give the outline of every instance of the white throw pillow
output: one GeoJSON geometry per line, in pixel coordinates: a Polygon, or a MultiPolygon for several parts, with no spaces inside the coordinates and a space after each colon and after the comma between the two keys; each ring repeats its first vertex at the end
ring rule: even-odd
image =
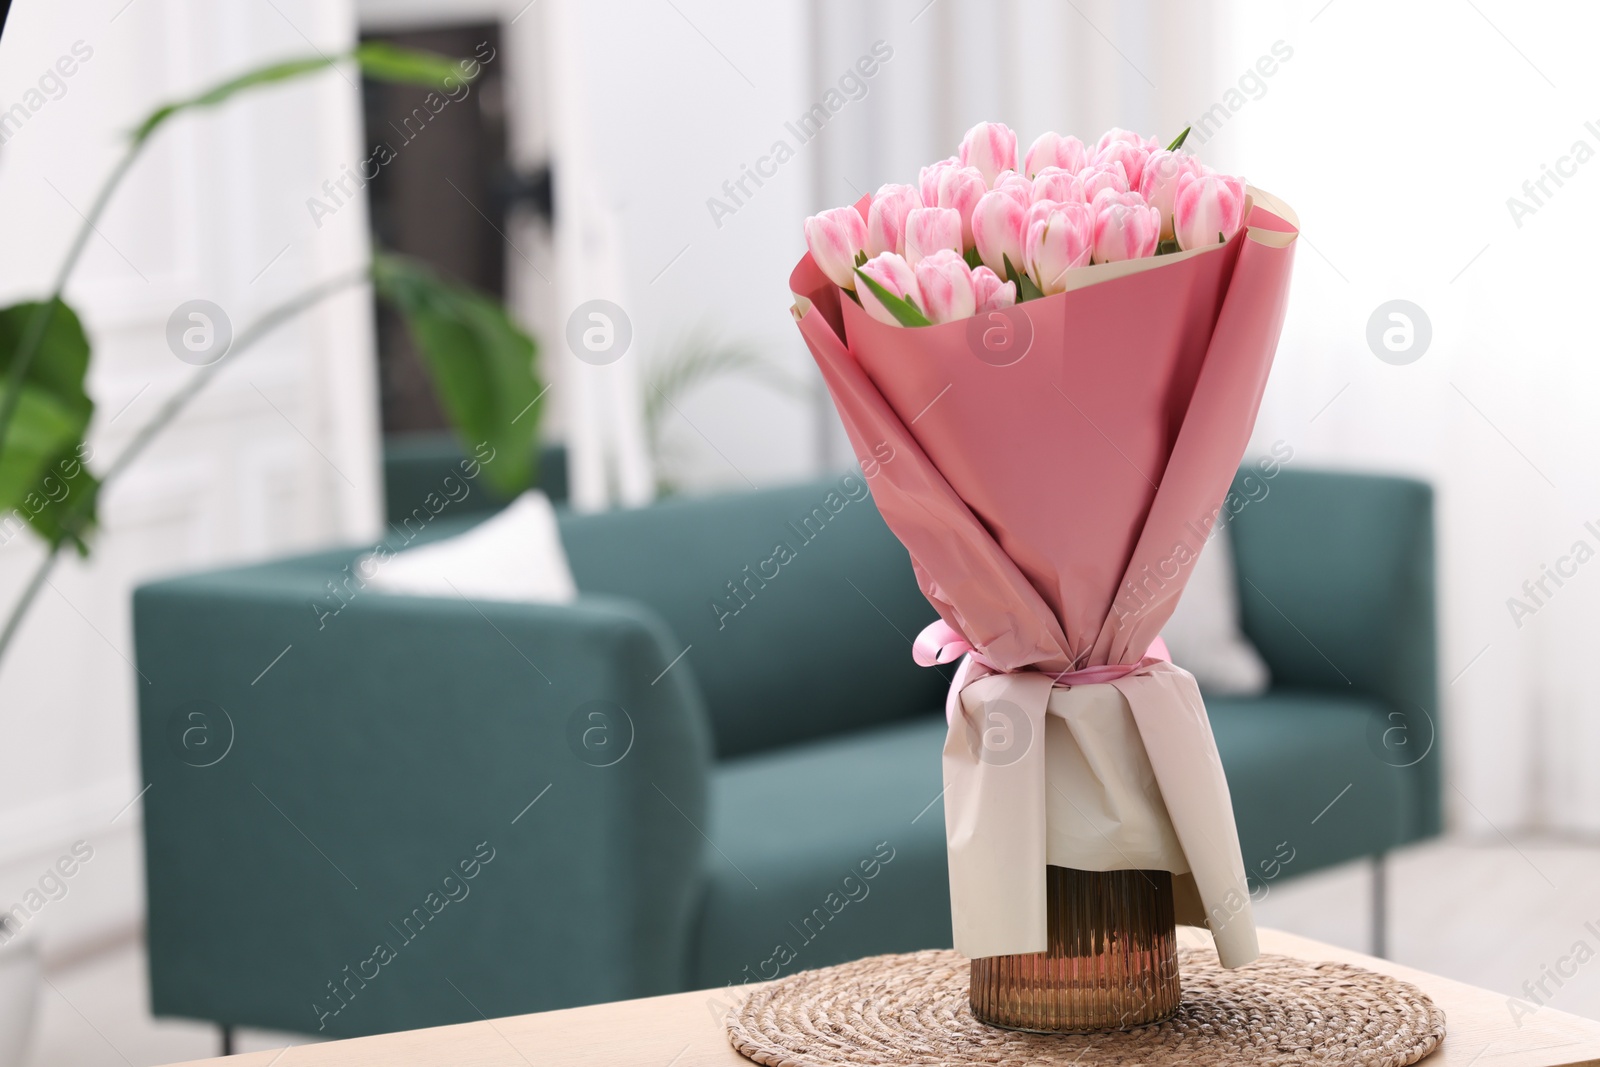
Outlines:
{"type": "Polygon", "coordinates": [[[462,534],[405,550],[381,561],[375,555],[364,558],[357,573],[370,574],[367,587],[385,593],[541,603],[570,603],[578,593],[561,540],[554,510],[544,493],[531,491],[522,494],[502,511],[462,534]]]}
{"type": "Polygon", "coordinates": [[[1266,691],[1270,682],[1269,668],[1240,629],[1238,591],[1230,535],[1226,525],[1219,527],[1200,552],[1176,609],[1161,633],[1175,664],[1191,672],[1205,693],[1218,696],[1257,696],[1266,691]]]}

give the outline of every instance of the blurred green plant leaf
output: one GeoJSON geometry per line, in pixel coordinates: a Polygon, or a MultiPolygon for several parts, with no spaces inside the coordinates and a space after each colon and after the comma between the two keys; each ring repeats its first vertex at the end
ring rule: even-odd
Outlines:
{"type": "Polygon", "coordinates": [[[471,81],[461,70],[458,61],[433,53],[403,48],[380,42],[369,42],[341,55],[331,56],[321,55],[278,62],[242,74],[191,97],[166,104],[155,110],[134,131],[134,141],[139,142],[147,139],[170,118],[185,111],[216,106],[249,89],[286,81],[322,70],[346,59],[353,59],[364,75],[375,80],[445,88],[447,78],[471,81]]]}
{"type": "Polygon", "coordinates": [[[421,355],[458,434],[469,447],[485,441],[495,450],[495,460],[484,465],[485,474],[497,489],[512,496],[530,487],[536,475],[536,441],[544,394],[535,369],[537,350],[533,339],[510,320],[500,303],[467,288],[443,280],[419,262],[393,253],[379,252],[373,258],[373,278],[378,295],[397,309],[421,355]]]}
{"type": "Polygon", "coordinates": [[[87,538],[97,524],[96,511],[101,484],[82,459],[88,453],[81,440],[48,459],[38,485],[31,496],[24,495],[21,512],[39,536],[52,545],[65,540],[84,558],[90,553],[87,538]]]}
{"type": "MultiPolygon", "coordinates": [[[[447,88],[449,79],[470,82],[477,76],[468,77],[462,69],[464,61],[429,52],[395,46],[384,42],[368,42],[357,47],[352,54],[364,76],[380,81],[421,85],[439,89],[447,88]]],[[[480,66],[474,59],[470,66],[480,66]]]]}
{"type": "Polygon", "coordinates": [[[80,552],[87,551],[82,535],[94,525],[94,498],[98,485],[79,460],[84,437],[95,408],[84,387],[90,354],[89,344],[78,316],[60,300],[49,303],[27,302],[0,309],[0,378],[7,378],[22,337],[43,322],[36,353],[18,392],[15,411],[0,448],[0,525],[8,517],[21,516],[50,544],[69,536],[80,552]]]}
{"type": "Polygon", "coordinates": [[[1167,147],[1167,151],[1176,151],[1183,145],[1192,128],[1187,125],[1167,147]]]}

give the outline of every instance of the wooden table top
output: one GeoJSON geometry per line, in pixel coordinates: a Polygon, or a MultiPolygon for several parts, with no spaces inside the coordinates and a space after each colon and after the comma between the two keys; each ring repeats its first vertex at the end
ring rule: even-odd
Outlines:
{"type": "MultiPolygon", "coordinates": [[[[749,1067],[728,1043],[718,1018],[733,998],[730,990],[707,990],[591,1006],[252,1053],[228,1058],[193,1062],[221,1067],[434,1067],[445,1064],[479,1067],[609,1067],[615,1065],[650,1067],[749,1067]]],[[[1428,1067],[1571,1067],[1600,1063],[1600,1023],[1547,1008],[1514,1016],[1504,995],[1279,931],[1261,930],[1262,951],[1308,959],[1347,962],[1394,976],[1422,988],[1447,1015],[1447,1035],[1440,1049],[1422,1062],[1428,1067]]],[[[1205,931],[1180,927],[1180,942],[1187,946],[1210,943],[1205,931]]]]}

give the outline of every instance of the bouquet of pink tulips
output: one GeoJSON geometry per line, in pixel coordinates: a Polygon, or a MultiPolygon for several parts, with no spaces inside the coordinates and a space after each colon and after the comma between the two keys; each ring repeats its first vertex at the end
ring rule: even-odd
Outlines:
{"type": "Polygon", "coordinates": [[[1041,952],[1047,947],[1045,868],[1168,870],[1175,877],[1181,922],[1206,922],[1228,967],[1254,959],[1257,941],[1227,786],[1201,696],[1191,675],[1167,661],[1158,636],[1216,519],[1251,432],[1283,320],[1298,222],[1286,205],[1196,161],[1178,139],[1164,148],[1127,130],[1110,130],[1091,149],[1074,137],[1043,133],[1019,160],[1016,135],[1003,125],[983,122],[968,132],[956,156],[921,169],[918,185],[885,185],[871,198],[806,219],[807,254],[791,274],[795,319],[822,373],[885,521],[908,548],[920,586],[941,617],[915,641],[914,656],[924,665],[960,659],[947,704],[944,796],[955,946],[970,958],[1041,952]]]}
{"type": "Polygon", "coordinates": [[[1182,149],[1187,129],[1165,149],[1127,129],[1108,130],[1091,150],[1075,137],[1046,132],[1033,142],[1018,168],[1016,134],[1002,124],[982,123],[968,132],[957,155],[922,168],[917,185],[885,184],[872,198],[865,219],[855,207],[832,208],[806,220],[805,235],[813,260],[833,282],[848,292],[877,320],[893,325],[924,326],[957,320],[1067,290],[1074,269],[1227,243],[1243,222],[1246,194],[1242,179],[1216,173],[1182,149]]]}

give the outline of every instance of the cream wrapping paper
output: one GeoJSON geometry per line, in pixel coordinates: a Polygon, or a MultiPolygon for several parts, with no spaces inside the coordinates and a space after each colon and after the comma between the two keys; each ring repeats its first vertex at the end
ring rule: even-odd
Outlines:
{"type": "MultiPolygon", "coordinates": [[[[1223,965],[1234,968],[1255,959],[1259,950],[1225,776],[1197,687],[1189,673],[1161,660],[1146,660],[1129,675],[1108,683],[1054,689],[1051,676],[1035,672],[986,675],[960,688],[960,712],[951,719],[943,756],[946,823],[955,949],[970,958],[1044,951],[1047,945],[1044,885],[1046,863],[1088,870],[1149,869],[1192,875],[1223,965]]],[[[1198,921],[1191,908],[1179,918],[1198,921]]]]}

